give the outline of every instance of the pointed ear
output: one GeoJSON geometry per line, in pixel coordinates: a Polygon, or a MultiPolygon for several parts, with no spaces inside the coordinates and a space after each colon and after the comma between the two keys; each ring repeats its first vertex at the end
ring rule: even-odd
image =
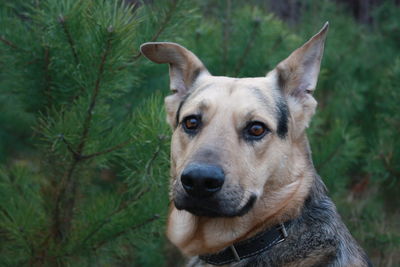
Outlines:
{"type": "Polygon", "coordinates": [[[160,64],[165,63],[169,63],[170,84],[170,88],[173,94],[167,97],[165,101],[168,116],[167,119],[170,124],[174,127],[176,126],[175,117],[179,105],[190,92],[195,81],[202,75],[210,75],[208,71],[200,60],[190,51],[178,44],[167,42],[149,42],[141,45],[140,49],[142,54],[153,62],[160,64]]]}
{"type": "Polygon", "coordinates": [[[317,103],[312,95],[317,83],[324,46],[326,36],[329,24],[326,22],[322,29],[307,42],[302,46],[294,51],[290,56],[278,64],[276,68],[267,75],[273,76],[276,80],[277,84],[282,91],[287,100],[294,127],[294,134],[298,135],[302,133],[308,125],[315,110],[317,103]]]}
{"type": "Polygon", "coordinates": [[[312,94],[315,89],[317,82],[320,69],[320,65],[324,49],[324,45],[329,25],[327,21],[322,29],[307,42],[302,46],[294,51],[290,56],[278,64],[276,68],[278,75],[278,81],[280,86],[286,95],[301,97],[306,94],[312,94]]]}

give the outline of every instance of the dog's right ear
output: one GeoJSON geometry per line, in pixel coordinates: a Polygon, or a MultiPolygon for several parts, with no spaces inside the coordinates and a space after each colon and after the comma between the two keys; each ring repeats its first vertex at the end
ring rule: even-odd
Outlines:
{"type": "Polygon", "coordinates": [[[169,64],[170,83],[170,88],[173,94],[165,98],[165,104],[167,112],[167,119],[170,125],[175,128],[177,123],[176,120],[176,113],[180,104],[190,92],[195,81],[202,75],[210,75],[209,73],[201,61],[190,51],[178,44],[167,42],[149,42],[141,45],[140,49],[142,54],[153,62],[160,64],[167,63],[169,64]]]}
{"type": "Polygon", "coordinates": [[[275,79],[284,96],[286,97],[291,117],[294,124],[293,136],[297,137],[301,135],[308,126],[311,119],[316,110],[317,103],[312,94],[315,90],[320,70],[320,66],[323,54],[325,41],[329,25],[327,21],[322,29],[301,47],[297,49],[287,58],[278,64],[276,68],[267,74],[275,79]]]}

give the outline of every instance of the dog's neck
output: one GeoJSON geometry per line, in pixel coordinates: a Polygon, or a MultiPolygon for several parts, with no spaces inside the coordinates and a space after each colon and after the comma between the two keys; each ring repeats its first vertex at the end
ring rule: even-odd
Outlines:
{"type": "Polygon", "coordinates": [[[303,204],[309,193],[315,174],[310,157],[308,142],[304,135],[302,139],[294,144],[292,153],[289,157],[287,172],[286,174],[280,173],[274,174],[285,176],[286,184],[274,184],[268,181],[275,181],[280,179],[268,179],[266,183],[264,187],[264,193],[256,202],[253,208],[245,216],[230,218],[217,218],[201,217],[195,216],[186,211],[178,210],[171,204],[170,212],[168,221],[167,234],[170,240],[186,255],[191,256],[204,254],[215,253],[235,243],[255,235],[262,230],[288,220],[293,219],[299,216],[303,204]]]}

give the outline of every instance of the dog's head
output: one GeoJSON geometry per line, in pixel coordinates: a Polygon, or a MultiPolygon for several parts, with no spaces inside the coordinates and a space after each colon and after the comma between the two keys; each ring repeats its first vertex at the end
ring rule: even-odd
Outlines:
{"type": "Polygon", "coordinates": [[[236,78],[212,76],[198,58],[186,48],[174,43],[146,43],[141,46],[141,52],[149,59],[157,63],[168,63],[170,68],[170,87],[173,93],[165,99],[167,119],[173,130],[171,149],[171,199],[175,209],[186,210],[195,216],[227,218],[246,215],[260,200],[269,205],[264,196],[276,194],[281,190],[290,193],[289,187],[294,188],[296,166],[292,166],[291,158],[297,153],[293,148],[295,143],[303,147],[304,132],[315,110],[317,104],[312,94],[316,86],[328,25],[326,24],[322,30],[301,47],[296,50],[263,78],[236,78]]]}

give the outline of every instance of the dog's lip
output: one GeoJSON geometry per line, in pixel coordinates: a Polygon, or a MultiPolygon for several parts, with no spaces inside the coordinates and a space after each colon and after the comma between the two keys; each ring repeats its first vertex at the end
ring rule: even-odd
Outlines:
{"type": "Polygon", "coordinates": [[[198,207],[194,208],[188,207],[183,209],[193,214],[194,215],[204,217],[220,217],[221,215],[216,211],[212,209],[210,209],[206,207],[198,207]]]}
{"type": "Polygon", "coordinates": [[[242,216],[249,212],[253,206],[257,198],[258,197],[254,194],[252,194],[247,202],[239,211],[239,213],[235,216],[242,216]]]}
{"type": "Polygon", "coordinates": [[[212,208],[216,206],[218,207],[218,203],[209,203],[201,205],[198,204],[198,200],[191,199],[188,201],[184,201],[183,204],[179,204],[174,200],[175,207],[179,210],[185,210],[197,216],[210,217],[238,217],[242,216],[246,214],[250,211],[254,204],[257,198],[256,194],[252,194],[249,198],[245,205],[237,211],[229,212],[225,212],[220,209],[219,210],[212,208]]]}

